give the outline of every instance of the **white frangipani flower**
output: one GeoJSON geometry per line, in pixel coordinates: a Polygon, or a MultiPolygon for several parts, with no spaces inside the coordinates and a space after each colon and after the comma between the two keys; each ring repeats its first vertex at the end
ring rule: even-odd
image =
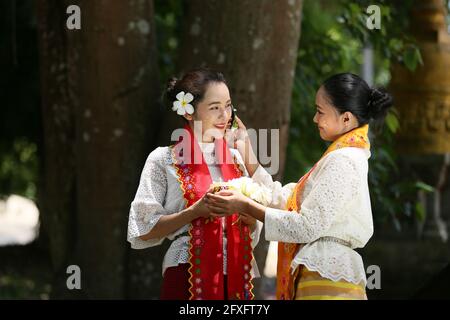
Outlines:
{"type": "Polygon", "coordinates": [[[193,114],[194,112],[194,107],[190,104],[194,99],[193,95],[190,93],[186,93],[182,91],[176,95],[177,100],[173,102],[173,105],[172,110],[177,112],[178,115],[193,114]]]}

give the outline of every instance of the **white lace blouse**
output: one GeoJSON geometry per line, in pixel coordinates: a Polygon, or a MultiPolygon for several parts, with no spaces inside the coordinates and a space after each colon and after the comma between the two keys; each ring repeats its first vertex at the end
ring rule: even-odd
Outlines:
{"type": "Polygon", "coordinates": [[[307,180],[302,198],[302,203],[299,215],[285,210],[287,200],[297,183],[291,183],[283,187],[279,182],[274,182],[271,176],[260,166],[252,177],[253,180],[268,187],[272,190],[272,202],[265,212],[265,234],[266,240],[305,244],[296,255],[291,266],[293,273],[300,264],[306,266],[309,270],[318,272],[324,277],[334,281],[343,280],[357,284],[362,282],[366,285],[366,274],[361,256],[352,249],[364,247],[373,234],[373,224],[367,176],[370,151],[358,148],[348,147],[333,151],[322,159],[307,180]],[[334,237],[349,242],[351,248],[339,243],[319,240],[323,237],[334,237]]]}
{"type": "MultiPolygon", "coordinates": [[[[188,251],[190,238],[188,231],[190,225],[186,225],[163,238],[143,241],[140,237],[148,233],[156,224],[161,216],[176,213],[185,209],[185,202],[176,171],[173,165],[170,147],[159,147],[149,154],[143,169],[138,189],[130,208],[128,226],[127,240],[131,243],[131,247],[135,249],[143,249],[161,244],[166,239],[173,240],[163,260],[162,272],[163,276],[166,269],[189,261],[189,255],[188,251]]],[[[199,143],[212,178],[213,182],[223,181],[220,168],[215,162],[213,143],[199,143]]],[[[253,249],[258,243],[262,227],[262,223],[258,221],[255,230],[250,234],[253,249]]],[[[235,149],[229,149],[246,177],[248,175],[239,152],[235,149]]],[[[260,277],[255,260],[252,260],[252,277],[260,277]]],[[[226,274],[226,238],[224,237],[223,245],[224,249],[224,274],[226,274]]]]}

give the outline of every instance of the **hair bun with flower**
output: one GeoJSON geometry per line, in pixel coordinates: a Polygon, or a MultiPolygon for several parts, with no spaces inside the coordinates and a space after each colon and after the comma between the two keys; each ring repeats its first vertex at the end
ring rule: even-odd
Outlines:
{"type": "Polygon", "coordinates": [[[193,114],[194,112],[194,107],[190,103],[194,100],[194,96],[190,93],[189,92],[185,93],[183,90],[176,95],[177,100],[173,102],[173,105],[172,110],[177,112],[178,115],[193,114]]]}

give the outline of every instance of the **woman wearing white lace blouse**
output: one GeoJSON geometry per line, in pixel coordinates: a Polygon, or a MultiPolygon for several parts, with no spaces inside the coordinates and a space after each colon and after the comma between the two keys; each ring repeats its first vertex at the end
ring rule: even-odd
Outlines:
{"type": "Polygon", "coordinates": [[[222,218],[212,217],[202,198],[213,182],[226,181],[248,174],[239,152],[235,149],[229,149],[224,141],[223,137],[232,113],[230,95],[223,74],[205,69],[199,69],[188,72],[180,80],[172,79],[168,85],[167,98],[175,111],[185,119],[186,125],[181,131],[182,137],[176,145],[168,147],[159,147],[149,155],[142,172],[140,183],[130,209],[128,229],[128,240],[133,248],[138,249],[159,245],[166,239],[173,240],[163,260],[163,282],[161,292],[161,299],[253,299],[252,278],[259,275],[252,253],[253,247],[257,244],[262,225],[253,218],[243,217],[239,220],[237,214],[222,218]]]}
{"type": "Polygon", "coordinates": [[[319,161],[296,183],[292,183],[283,187],[279,182],[273,182],[271,177],[258,163],[245,134],[245,126],[240,122],[240,128],[246,138],[237,140],[239,150],[243,150],[241,155],[248,155],[244,160],[253,180],[264,185],[272,190],[272,202],[269,207],[265,207],[233,190],[227,190],[214,194],[208,193],[206,198],[207,206],[216,214],[222,215],[231,212],[245,212],[265,223],[265,238],[270,241],[278,241],[277,299],[367,299],[365,291],[366,278],[362,257],[353,249],[364,247],[373,234],[372,215],[367,177],[370,146],[367,134],[369,120],[383,118],[392,103],[392,96],[380,89],[372,89],[358,76],[348,73],[334,75],[325,81],[317,93],[316,98],[317,111],[313,120],[317,124],[321,138],[332,143],[319,161]]]}

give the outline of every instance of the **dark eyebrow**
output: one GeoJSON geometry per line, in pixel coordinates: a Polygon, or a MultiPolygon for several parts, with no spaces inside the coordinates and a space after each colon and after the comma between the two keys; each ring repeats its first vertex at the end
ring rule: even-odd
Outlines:
{"type": "MultiPolygon", "coordinates": [[[[208,106],[210,106],[216,104],[221,104],[221,102],[217,101],[215,101],[208,104],[208,106]]],[[[227,104],[231,102],[231,100],[229,100],[225,103],[227,104]]]]}

